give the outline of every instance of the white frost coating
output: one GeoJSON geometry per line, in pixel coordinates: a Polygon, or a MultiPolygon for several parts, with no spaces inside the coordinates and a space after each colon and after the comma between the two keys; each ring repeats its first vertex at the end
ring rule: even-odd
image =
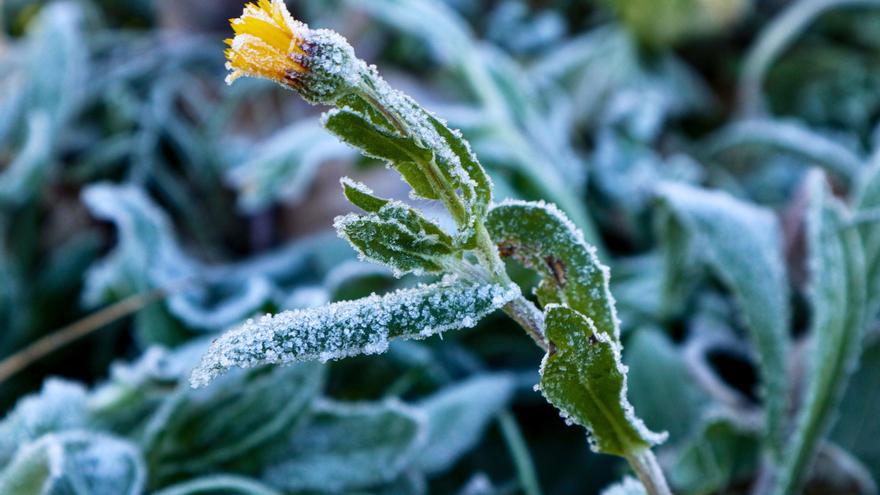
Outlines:
{"type": "Polygon", "coordinates": [[[0,423],[0,467],[9,462],[18,447],[49,432],[75,429],[85,427],[87,420],[87,391],[83,386],[77,383],[54,378],[49,378],[39,393],[25,397],[18,402],[15,407],[0,423]]]}
{"type": "MultiPolygon", "coordinates": [[[[13,473],[38,470],[34,464],[41,463],[46,474],[39,487],[39,493],[67,493],[70,487],[75,487],[83,493],[95,495],[137,495],[143,493],[146,477],[146,470],[140,450],[129,442],[109,435],[86,431],[67,431],[69,432],[47,434],[36,441],[23,446],[9,466],[13,473]]],[[[13,493],[5,490],[13,486],[20,489],[14,478],[6,479],[0,475],[0,489],[5,493],[13,493]]]]}
{"type": "Polygon", "coordinates": [[[360,354],[384,353],[391,338],[425,338],[443,331],[473,326],[480,319],[520,295],[518,286],[482,285],[445,281],[441,283],[397,291],[382,296],[374,295],[354,301],[345,301],[318,308],[289,311],[248,321],[241,326],[226,333],[214,342],[193,372],[191,382],[194,387],[203,386],[232,367],[247,368],[268,363],[284,363],[313,360],[325,361],[360,354]]]}
{"type": "Polygon", "coordinates": [[[526,201],[514,199],[506,199],[490,208],[490,224],[498,218],[493,216],[491,212],[506,207],[515,207],[533,210],[540,210],[550,216],[556,222],[548,222],[540,227],[546,231],[523,238],[519,221],[527,222],[524,218],[501,219],[496,226],[489,226],[494,238],[500,241],[511,235],[520,237],[520,240],[535,246],[538,253],[532,253],[530,257],[553,255],[565,263],[563,267],[566,281],[565,285],[567,289],[559,290],[561,301],[591,318],[597,325],[601,331],[611,333],[616,341],[620,338],[620,322],[616,308],[616,302],[610,290],[610,269],[599,260],[595,247],[585,241],[583,233],[555,204],[542,201],[526,201]],[[595,279],[598,271],[600,276],[598,285],[595,279]]]}
{"type": "Polygon", "coordinates": [[[646,493],[643,484],[633,477],[625,477],[622,481],[611,486],[602,491],[601,495],[643,495],[646,493]]]}

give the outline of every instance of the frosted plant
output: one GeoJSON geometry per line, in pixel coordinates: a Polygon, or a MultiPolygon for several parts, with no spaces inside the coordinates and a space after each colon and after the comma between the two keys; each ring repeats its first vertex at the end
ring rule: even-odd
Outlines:
{"type": "Polygon", "coordinates": [[[345,215],[336,219],[336,230],[367,260],[391,268],[398,276],[406,273],[442,275],[440,282],[394,292],[251,320],[216,339],[193,372],[192,385],[202,387],[231,368],[312,360],[327,360],[385,351],[391,338],[425,338],[447,330],[470,327],[498,308],[518,322],[544,351],[539,389],[568,422],[586,427],[594,451],[626,457],[649,494],[669,494],[669,489],[650,448],[666,437],[648,430],[636,415],[626,396],[626,367],[622,364],[618,317],[609,288],[609,269],[599,262],[594,248],[586,243],[583,235],[556,206],[539,202],[509,202],[492,206],[492,183],[464,137],[406,95],[390,87],[373,67],[358,59],[346,40],[332,31],[312,29],[291,17],[281,0],[263,0],[246,6],[243,15],[231,22],[235,35],[228,43],[229,84],[244,75],[269,79],[300,94],[307,102],[334,107],[323,115],[323,126],[347,144],[395,169],[412,188],[411,198],[441,202],[456,224],[451,233],[406,203],[375,196],[367,186],[343,177],[342,188],[347,199],[366,213],[345,215]],[[544,276],[535,292],[541,309],[525,297],[506,273],[505,256],[544,276]]]}

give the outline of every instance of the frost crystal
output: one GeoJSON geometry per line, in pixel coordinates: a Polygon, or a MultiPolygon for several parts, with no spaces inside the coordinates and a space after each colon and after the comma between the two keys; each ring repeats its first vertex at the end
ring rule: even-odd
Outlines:
{"type": "Polygon", "coordinates": [[[338,359],[358,354],[374,354],[384,352],[391,338],[425,338],[447,330],[463,328],[475,325],[478,320],[520,295],[518,286],[485,285],[446,281],[442,283],[397,291],[383,296],[374,295],[354,301],[345,301],[318,308],[290,311],[249,321],[216,339],[192,374],[191,382],[194,387],[203,386],[232,367],[247,368],[266,363],[286,363],[298,361],[338,359]]]}

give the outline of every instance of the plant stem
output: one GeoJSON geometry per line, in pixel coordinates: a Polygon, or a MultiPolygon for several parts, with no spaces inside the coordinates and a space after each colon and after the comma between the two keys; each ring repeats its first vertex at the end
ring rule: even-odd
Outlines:
{"type": "Polygon", "coordinates": [[[99,329],[112,322],[137,311],[165,297],[167,291],[160,289],[155,289],[150,291],[133,295],[41,338],[0,362],[0,383],[2,383],[34,362],[75,340],[83,337],[99,329]]]}
{"type": "Polygon", "coordinates": [[[648,495],[672,495],[662,471],[652,451],[648,448],[626,457],[630,465],[637,475],[644,487],[648,495]]]}

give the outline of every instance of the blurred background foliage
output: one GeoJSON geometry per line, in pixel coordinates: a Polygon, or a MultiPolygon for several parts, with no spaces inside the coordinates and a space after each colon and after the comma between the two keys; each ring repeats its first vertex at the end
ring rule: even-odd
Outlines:
{"type": "MultiPolygon", "coordinates": [[[[211,336],[253,315],[347,299],[416,283],[358,261],[353,251],[329,230],[334,216],[347,211],[336,179],[352,174],[384,196],[402,197],[406,187],[394,174],[352,152],[320,128],[316,110],[267,82],[249,80],[225,87],[221,39],[229,36],[227,19],[241,13],[241,0],[72,0],[55,2],[4,0],[0,18],[0,358],[9,356],[51,332],[125,298],[159,291],[158,301],[140,303],[136,311],[48,355],[0,383],[0,462],[9,474],[45,463],[78,495],[154,492],[173,493],[597,493],[626,470],[617,460],[591,454],[581,430],[566,425],[532,388],[540,355],[527,336],[502,317],[490,318],[477,329],[419,342],[397,342],[386,355],[234,374],[205,390],[189,390],[186,374],[211,336]]],[[[658,455],[677,494],[747,493],[761,462],[759,373],[739,304],[724,268],[704,261],[705,244],[687,249],[677,194],[684,188],[708,187],[748,204],[741,225],[756,225],[772,216],[769,229],[783,241],[786,279],[768,291],[796,342],[790,352],[794,377],[803,369],[803,332],[809,327],[803,238],[804,176],[812,166],[825,168],[840,196],[858,189],[864,168],[880,165],[880,14],[874,1],[770,0],[290,0],[291,12],[312,25],[337,29],[392,82],[464,132],[494,179],[496,197],[552,200],[568,213],[612,269],[612,289],[620,308],[632,403],[650,428],[671,433],[658,455]]],[[[812,473],[808,493],[875,493],[880,467],[878,447],[880,347],[872,313],[862,361],[852,380],[830,440],[819,450],[825,467],[812,473]]],[[[736,232],[702,242],[725,244],[736,232]]]]}

